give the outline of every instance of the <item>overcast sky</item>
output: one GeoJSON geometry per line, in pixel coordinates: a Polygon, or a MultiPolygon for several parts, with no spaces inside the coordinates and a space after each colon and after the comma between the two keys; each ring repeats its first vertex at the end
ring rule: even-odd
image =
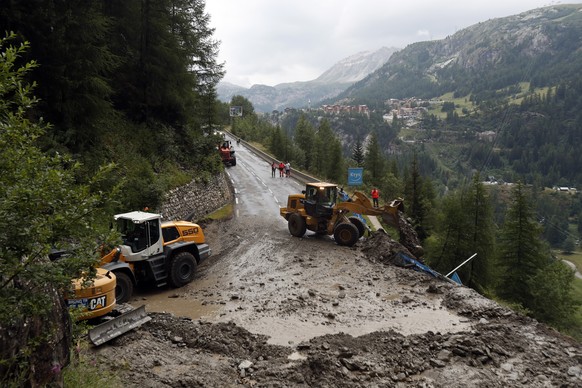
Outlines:
{"type": "Polygon", "coordinates": [[[553,0],[492,0],[484,1],[462,0],[400,0],[248,0],[242,1],[206,0],[206,11],[211,17],[210,26],[215,29],[214,39],[221,41],[218,60],[225,63],[226,74],[223,81],[247,87],[255,84],[274,85],[285,82],[313,80],[342,59],[362,51],[375,51],[382,47],[403,48],[414,42],[441,39],[471,25],[487,20],[516,14],[532,9],[555,4],[581,3],[582,0],[557,1],[553,0]]]}

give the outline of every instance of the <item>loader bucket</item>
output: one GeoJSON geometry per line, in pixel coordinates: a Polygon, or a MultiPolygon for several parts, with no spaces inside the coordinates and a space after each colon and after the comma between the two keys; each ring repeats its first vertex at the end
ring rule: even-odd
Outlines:
{"type": "Polygon", "coordinates": [[[88,335],[91,342],[96,346],[100,345],[129,331],[151,320],[151,317],[148,316],[145,310],[145,305],[122,314],[115,318],[96,326],[89,331],[88,335]]]}
{"type": "Polygon", "coordinates": [[[387,208],[381,215],[384,222],[385,223],[392,226],[396,228],[399,228],[399,221],[398,212],[396,208],[388,208],[387,206],[384,208],[387,208]]]}

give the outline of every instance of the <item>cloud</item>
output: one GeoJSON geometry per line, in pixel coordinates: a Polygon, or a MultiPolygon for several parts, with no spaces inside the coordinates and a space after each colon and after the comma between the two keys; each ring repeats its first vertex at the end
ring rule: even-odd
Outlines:
{"type": "Polygon", "coordinates": [[[340,60],[361,51],[377,50],[382,47],[403,48],[411,43],[426,40],[442,39],[461,29],[489,19],[508,16],[546,5],[548,0],[491,0],[487,2],[472,2],[456,0],[443,0],[436,2],[413,0],[398,2],[379,0],[317,0],[274,1],[270,0],[246,0],[242,2],[213,1],[206,0],[206,10],[211,16],[211,27],[215,28],[214,38],[221,41],[219,59],[226,62],[226,75],[224,80],[243,86],[258,84],[274,85],[283,82],[306,81],[314,79],[340,60]]]}

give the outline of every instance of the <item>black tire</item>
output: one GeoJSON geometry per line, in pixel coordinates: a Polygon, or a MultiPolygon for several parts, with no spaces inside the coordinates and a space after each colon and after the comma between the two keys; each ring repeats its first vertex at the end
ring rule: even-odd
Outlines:
{"type": "Polygon", "coordinates": [[[301,237],[305,234],[306,230],[306,224],[304,219],[301,215],[297,213],[292,213],[294,214],[291,214],[288,220],[288,227],[291,234],[292,235],[296,237],[301,237]]]}
{"type": "Polygon", "coordinates": [[[171,259],[169,270],[169,280],[171,285],[178,288],[187,284],[193,280],[197,269],[197,263],[195,257],[191,253],[183,251],[179,253],[171,259]]]}
{"type": "Polygon", "coordinates": [[[116,289],[115,287],[116,303],[118,304],[127,303],[130,299],[133,293],[134,286],[132,281],[130,277],[126,274],[118,271],[114,273],[116,277],[116,289]]]}
{"type": "Polygon", "coordinates": [[[354,225],[356,226],[358,230],[359,238],[360,238],[364,235],[366,228],[362,220],[354,216],[350,217],[349,216],[349,221],[354,225]]]}
{"type": "Polygon", "coordinates": [[[341,223],[335,228],[334,233],[334,238],[337,244],[341,246],[352,246],[356,243],[359,238],[359,233],[357,228],[354,224],[350,223],[341,223]]]}
{"type": "Polygon", "coordinates": [[[233,157],[231,161],[231,165],[234,166],[236,166],[236,157],[233,157]]]}

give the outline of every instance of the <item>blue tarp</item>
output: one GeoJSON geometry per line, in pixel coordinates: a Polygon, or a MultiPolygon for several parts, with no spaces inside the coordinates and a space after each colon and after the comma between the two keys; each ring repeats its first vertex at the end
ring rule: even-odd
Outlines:
{"type": "Polygon", "coordinates": [[[450,279],[454,281],[460,285],[462,285],[462,282],[460,278],[456,272],[454,272],[450,278],[450,279]]]}
{"type": "MultiPolygon", "coordinates": [[[[438,278],[444,277],[445,276],[432,269],[428,266],[412,258],[401,252],[399,252],[397,256],[401,259],[405,266],[412,266],[415,270],[424,272],[438,278]]],[[[452,275],[451,280],[452,280],[461,285],[463,285],[459,277],[456,272],[452,275]]]]}

